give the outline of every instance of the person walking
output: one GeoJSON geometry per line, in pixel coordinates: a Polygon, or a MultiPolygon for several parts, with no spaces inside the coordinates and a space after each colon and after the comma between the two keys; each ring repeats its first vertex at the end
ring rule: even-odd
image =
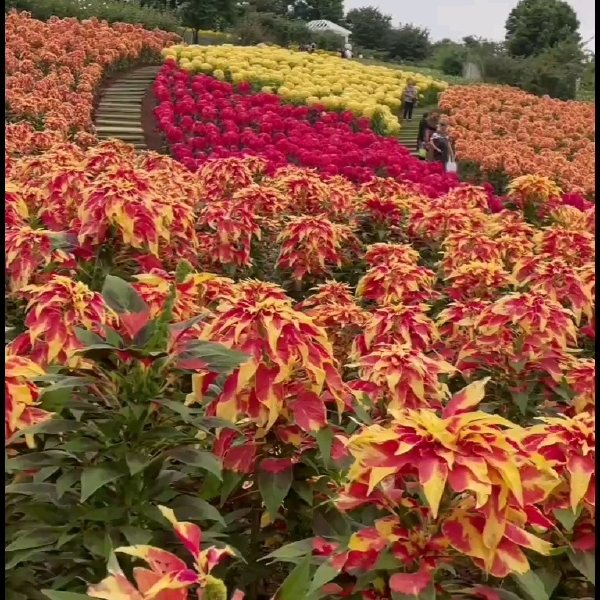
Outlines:
{"type": "Polygon", "coordinates": [[[420,159],[425,159],[427,154],[426,145],[426,133],[428,126],[428,120],[429,113],[424,113],[419,123],[418,131],[417,144],[416,148],[418,155],[420,159]]]}
{"type": "Polygon", "coordinates": [[[447,123],[441,122],[438,126],[436,132],[432,134],[429,142],[430,154],[430,159],[434,162],[439,162],[444,164],[446,171],[452,172],[456,172],[456,164],[454,161],[454,154],[451,142],[448,135],[448,130],[447,123]]]}
{"type": "Polygon", "coordinates": [[[407,119],[412,121],[412,114],[417,100],[418,94],[418,90],[413,79],[409,79],[406,86],[403,91],[402,95],[403,105],[403,120],[407,119]]]}

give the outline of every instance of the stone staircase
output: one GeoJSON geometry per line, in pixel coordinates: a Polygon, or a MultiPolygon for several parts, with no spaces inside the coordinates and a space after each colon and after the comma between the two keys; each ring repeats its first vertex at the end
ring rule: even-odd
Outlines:
{"type": "Polygon", "coordinates": [[[97,135],[100,140],[112,138],[119,139],[134,146],[138,150],[147,150],[142,122],[142,101],[148,89],[153,83],[161,68],[160,66],[145,66],[130,72],[117,80],[105,90],[101,97],[95,115],[95,124],[97,135]]]}
{"type": "Polygon", "coordinates": [[[398,135],[398,139],[400,143],[408,148],[413,156],[417,156],[417,151],[416,146],[418,134],[419,121],[420,121],[423,114],[432,110],[425,107],[418,107],[413,111],[412,120],[401,120],[401,129],[398,135]]]}

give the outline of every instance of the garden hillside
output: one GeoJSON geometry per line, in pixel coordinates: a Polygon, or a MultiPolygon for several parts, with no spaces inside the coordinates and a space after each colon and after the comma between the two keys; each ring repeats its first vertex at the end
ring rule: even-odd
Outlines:
{"type": "MultiPolygon", "coordinates": [[[[584,600],[595,595],[595,203],[582,167],[593,120],[573,105],[567,125],[552,121],[561,109],[502,88],[505,97],[482,87],[456,96],[447,88],[440,99],[465,159],[474,163],[484,136],[500,158],[472,169],[482,184],[464,183],[440,165],[418,161],[398,141],[395,99],[409,75],[275,49],[185,48],[174,34],[94,19],[36,20],[24,12],[6,16],[5,221],[5,589],[10,600],[584,600]],[[117,77],[165,61],[153,84],[156,123],[172,156],[139,150],[117,139],[98,141],[93,121],[101,90],[117,77]],[[499,116],[488,126],[475,94],[485,94],[499,116]],[[547,142],[520,124],[546,122],[547,142]],[[563,171],[551,171],[550,149],[566,162],[563,171]],[[503,197],[485,178],[506,177],[503,197]],[[517,141],[529,161],[513,158],[517,141]],[[333,80],[330,65],[341,65],[333,80]]],[[[440,90],[439,82],[416,75],[421,95],[440,90]]]]}

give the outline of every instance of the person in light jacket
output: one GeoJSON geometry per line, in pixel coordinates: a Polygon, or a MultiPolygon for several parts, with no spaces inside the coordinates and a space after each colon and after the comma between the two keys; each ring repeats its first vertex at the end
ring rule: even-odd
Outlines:
{"type": "Polygon", "coordinates": [[[407,119],[412,121],[412,114],[417,101],[418,94],[418,90],[413,79],[409,79],[406,86],[403,91],[402,95],[403,107],[403,120],[407,119]]]}

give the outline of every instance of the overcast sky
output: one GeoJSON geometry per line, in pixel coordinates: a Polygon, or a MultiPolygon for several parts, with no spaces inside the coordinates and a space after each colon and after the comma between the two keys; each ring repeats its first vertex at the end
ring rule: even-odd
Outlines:
{"type": "MultiPolygon", "coordinates": [[[[509,13],[518,0],[344,0],[346,11],[352,9],[371,5],[377,7],[385,14],[392,14],[394,25],[401,23],[410,23],[429,29],[433,40],[448,38],[459,41],[463,36],[472,35],[498,40],[504,39],[504,24],[509,13]]],[[[580,20],[582,38],[586,41],[595,34],[595,0],[567,0],[576,11],[580,20]]],[[[595,39],[587,45],[590,49],[595,51],[595,39]]]]}

